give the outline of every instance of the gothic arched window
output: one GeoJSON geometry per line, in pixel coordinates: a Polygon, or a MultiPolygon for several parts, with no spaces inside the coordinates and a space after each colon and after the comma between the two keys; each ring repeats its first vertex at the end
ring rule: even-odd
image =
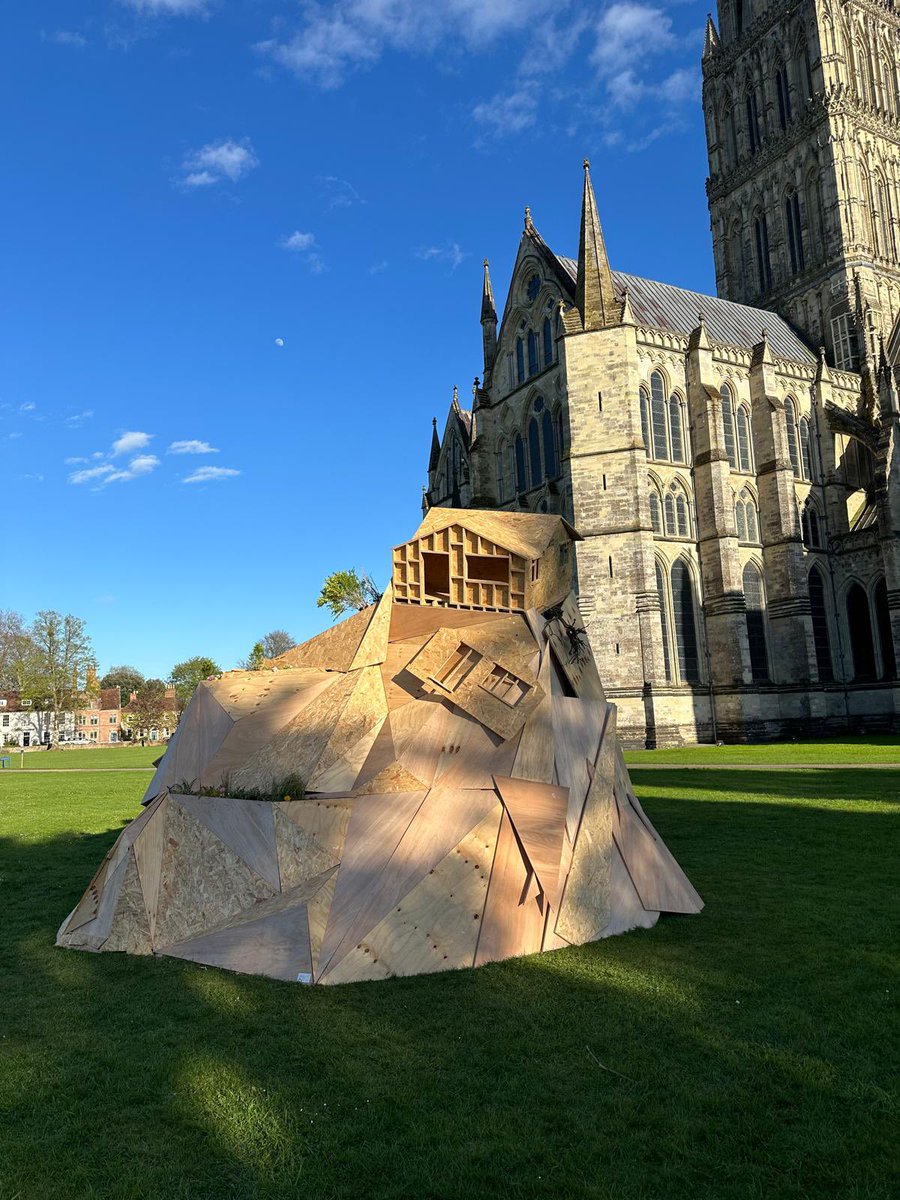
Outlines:
{"type": "Polygon", "coordinates": [[[642,438],[644,444],[645,452],[649,455],[651,451],[650,395],[646,388],[640,387],[640,411],[642,438]]]}
{"type": "Polygon", "coordinates": [[[504,443],[496,453],[496,483],[498,500],[502,502],[507,498],[506,465],[507,459],[507,448],[504,443]]]}
{"type": "Polygon", "coordinates": [[[752,445],[750,415],[745,405],[743,405],[738,408],[736,415],[737,449],[738,468],[744,472],[751,472],[753,468],[752,455],[752,445]]]}
{"type": "Polygon", "coordinates": [[[825,584],[823,575],[818,567],[814,566],[810,572],[808,581],[814,642],[819,680],[823,682],[830,682],[833,678],[833,671],[825,596],[825,584]]]}
{"type": "Polygon", "coordinates": [[[758,98],[755,88],[751,88],[745,98],[748,137],[750,153],[754,153],[760,146],[762,142],[758,98]]]}
{"type": "Polygon", "coordinates": [[[655,488],[651,488],[649,498],[651,525],[654,533],[660,536],[663,534],[661,500],[655,488]]]}
{"type": "Polygon", "coordinates": [[[680,537],[690,537],[690,518],[687,500],[683,492],[679,491],[676,496],[675,504],[676,510],[676,515],[677,535],[680,537]]]}
{"type": "Polygon", "coordinates": [[[720,392],[722,404],[722,410],[724,445],[727,457],[732,468],[737,468],[737,462],[734,421],[734,401],[732,392],[729,386],[726,384],[721,387],[720,392]]]}
{"type": "Polygon", "coordinates": [[[753,563],[747,563],[743,570],[742,581],[746,610],[746,623],[753,682],[766,681],[769,675],[765,620],[765,605],[762,580],[759,570],[753,563]]]}
{"type": "Polygon", "coordinates": [[[528,446],[531,488],[538,487],[543,482],[540,439],[538,423],[535,417],[531,417],[528,424],[528,446]]]}
{"type": "Polygon", "coordinates": [[[524,443],[521,434],[517,433],[515,439],[515,457],[516,479],[516,489],[519,494],[526,492],[528,488],[526,473],[526,463],[524,443]]]}
{"type": "Polygon", "coordinates": [[[521,336],[516,338],[516,361],[517,383],[521,384],[525,378],[524,342],[521,336]]]}
{"type": "Polygon", "coordinates": [[[810,428],[810,423],[808,418],[804,416],[799,420],[799,439],[801,470],[803,479],[812,480],[812,458],[810,428]]]}
{"type": "Polygon", "coordinates": [[[542,417],[542,432],[545,476],[549,479],[554,479],[559,475],[557,448],[556,450],[554,422],[549,410],[545,408],[542,417]]]}
{"type": "Polygon", "coordinates": [[[737,535],[739,542],[747,542],[746,511],[743,499],[738,499],[735,504],[735,522],[737,535]]]}
{"type": "Polygon", "coordinates": [[[527,335],[528,357],[528,371],[529,377],[539,372],[538,345],[537,337],[533,330],[529,330],[527,335]]]}
{"type": "Polygon", "coordinates": [[[680,398],[676,395],[672,395],[669,400],[669,427],[671,450],[671,460],[678,463],[685,463],[684,446],[683,419],[683,407],[680,398]]]}
{"type": "Polygon", "coordinates": [[[677,529],[675,511],[675,497],[670,491],[666,496],[664,501],[665,523],[665,531],[666,535],[671,537],[676,536],[677,529]]]}
{"type": "Polygon", "coordinates": [[[883,576],[877,581],[873,593],[873,604],[881,651],[882,667],[882,679],[896,679],[897,668],[889,609],[888,605],[886,581],[883,576]]]}
{"type": "Polygon", "coordinates": [[[700,678],[699,657],[693,582],[690,569],[683,559],[677,559],[671,569],[672,608],[676,651],[679,675],[683,682],[697,682],[700,678]]]}
{"type": "Polygon", "coordinates": [[[668,448],[665,393],[665,384],[662,374],[658,371],[654,371],[651,376],[651,413],[653,448],[653,458],[660,460],[666,460],[668,456],[668,448]]]}
{"type": "Polygon", "coordinates": [[[805,261],[800,212],[799,195],[796,190],[791,190],[785,197],[784,204],[785,223],[791,268],[794,273],[804,270],[805,261]]]}
{"type": "Polygon", "coordinates": [[[784,63],[779,63],[776,69],[776,86],[779,120],[782,131],[786,129],[791,120],[791,105],[787,71],[784,63]]]}
{"type": "Polygon", "coordinates": [[[785,417],[788,448],[792,470],[795,478],[801,478],[801,466],[797,428],[796,408],[793,400],[789,397],[785,402],[785,417]]]}
{"type": "Polygon", "coordinates": [[[868,596],[859,583],[853,583],[847,592],[846,608],[854,670],[854,679],[859,680],[873,679],[876,674],[873,635],[868,596]]]}
{"type": "Polygon", "coordinates": [[[554,348],[551,322],[548,316],[544,321],[543,326],[543,343],[544,363],[545,367],[550,365],[554,360],[554,348]]]}
{"type": "Polygon", "coordinates": [[[757,212],[753,220],[755,246],[756,248],[759,290],[762,294],[772,289],[772,274],[767,219],[765,213],[757,212]]]}
{"type": "Polygon", "coordinates": [[[660,606],[662,642],[665,678],[668,683],[672,678],[670,641],[668,611],[668,601],[662,567],[657,560],[655,571],[657,592],[660,606]]]}

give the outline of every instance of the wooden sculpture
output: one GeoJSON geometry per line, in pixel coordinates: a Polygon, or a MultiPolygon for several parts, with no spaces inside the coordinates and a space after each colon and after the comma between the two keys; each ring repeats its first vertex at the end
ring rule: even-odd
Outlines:
{"type": "Polygon", "coordinates": [[[286,980],[329,984],[459,968],[585,942],[657,922],[660,911],[694,913],[703,903],[647,819],[632,790],[616,735],[616,710],[605,698],[570,584],[576,532],[560,517],[432,508],[412,540],[394,549],[392,582],[380,602],[272,661],[262,671],[234,671],[199,685],[150,784],[141,814],[125,829],[57,936],[60,947],[161,954],[286,980]]]}

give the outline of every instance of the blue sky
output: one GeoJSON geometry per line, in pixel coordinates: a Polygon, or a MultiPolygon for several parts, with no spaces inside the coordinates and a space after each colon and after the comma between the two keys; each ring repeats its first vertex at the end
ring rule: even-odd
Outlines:
{"type": "Polygon", "coordinates": [[[550,0],[346,0],[319,4],[280,0],[29,0],[6,13],[3,89],[5,182],[0,197],[5,242],[0,329],[0,444],[7,499],[3,608],[70,610],[86,619],[103,668],[124,661],[163,676],[178,659],[205,652],[229,669],[266,630],[283,626],[301,640],[329,623],[314,601],[326,573],[355,565],[386,582],[390,548],[416,528],[433,414],[443,421],[455,382],[465,398],[480,367],[480,261],[488,255],[501,304],[528,203],[542,236],[561,253],[577,253],[582,157],[589,156],[613,266],[704,291],[715,288],[703,183],[706,167],[698,76],[705,6],[624,0],[595,4],[550,0]]]}

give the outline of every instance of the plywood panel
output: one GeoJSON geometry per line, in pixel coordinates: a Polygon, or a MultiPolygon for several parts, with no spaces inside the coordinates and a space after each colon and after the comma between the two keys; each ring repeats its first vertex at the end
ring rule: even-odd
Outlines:
{"type": "Polygon", "coordinates": [[[155,934],[156,948],[190,939],[207,928],[230,920],[255,903],[272,898],[276,890],[203,823],[195,819],[184,807],[184,803],[197,797],[180,797],[170,794],[166,808],[166,826],[155,934]]]}
{"type": "Polygon", "coordinates": [[[551,907],[556,908],[560,867],[565,831],[568,792],[566,788],[505,777],[495,776],[495,784],[527,858],[551,907]]]}
{"type": "Polygon", "coordinates": [[[111,867],[108,860],[104,865],[102,884],[100,888],[96,914],[94,918],[70,930],[64,924],[57,936],[57,946],[94,950],[100,950],[110,933],[118,899],[125,876],[127,865],[127,857],[122,856],[115,867],[111,867]]]}
{"type": "Polygon", "coordinates": [[[146,955],[151,953],[151,933],[133,848],[128,851],[124,866],[124,874],[111,924],[109,935],[103,944],[103,951],[116,951],[146,955]]]}
{"type": "Polygon", "coordinates": [[[503,620],[508,614],[450,608],[440,605],[399,604],[395,602],[392,607],[391,621],[389,637],[391,642],[403,642],[429,635],[441,628],[462,628],[473,625],[484,624],[492,620],[503,620]]]}
{"type": "Polygon", "coordinates": [[[427,788],[431,786],[439,761],[446,750],[453,726],[452,711],[451,706],[444,701],[428,707],[428,720],[406,741],[406,746],[401,746],[397,761],[416,778],[421,779],[427,788]]]}
{"type": "Polygon", "coordinates": [[[556,764],[559,782],[569,789],[570,806],[567,818],[567,826],[570,838],[573,842],[589,783],[588,762],[594,763],[608,717],[609,706],[603,702],[553,694],[551,707],[554,733],[556,764]]]}
{"type": "Polygon", "coordinates": [[[378,603],[357,650],[349,669],[354,670],[383,663],[387,656],[388,642],[392,607],[393,585],[389,584],[378,603]]]}
{"type": "Polygon", "coordinates": [[[502,811],[495,798],[493,806],[482,821],[405,895],[370,933],[322,979],[322,983],[336,983],[353,979],[417,974],[465,967],[473,964],[483,914],[488,881],[496,847],[502,811]]]}
{"type": "Polygon", "coordinates": [[[380,669],[376,666],[370,666],[352,674],[351,678],[355,679],[355,686],[341,712],[337,723],[313,771],[314,776],[326,770],[356,747],[358,743],[387,716],[387,707],[380,669]]]}
{"type": "Polygon", "coordinates": [[[280,888],[272,804],[268,802],[217,797],[185,796],[179,801],[188,813],[204,824],[254,871],[264,879],[276,890],[280,888]]]}
{"type": "Polygon", "coordinates": [[[447,737],[435,771],[434,783],[448,788],[492,788],[494,774],[510,775],[519,743],[519,736],[504,740],[498,737],[466,713],[454,709],[447,731],[447,737]]]}
{"type": "Polygon", "coordinates": [[[469,833],[496,807],[497,799],[494,791],[433,788],[427,795],[406,830],[378,879],[373,882],[364,901],[349,924],[341,943],[334,950],[335,963],[358,942],[366,940],[366,936],[395,906],[400,898],[412,890],[469,833]]]}
{"type": "Polygon", "coordinates": [[[155,934],[156,920],[163,852],[167,800],[163,799],[154,810],[150,820],[140,833],[134,844],[134,852],[148,918],[151,941],[155,934]]]}
{"type": "Polygon", "coordinates": [[[386,717],[382,717],[374,727],[370,730],[341,757],[325,771],[318,773],[311,778],[307,787],[307,792],[325,792],[329,793],[350,792],[356,787],[362,771],[366,764],[383,727],[386,717]]]}
{"type": "Polygon", "coordinates": [[[313,835],[293,822],[281,808],[273,805],[278,867],[282,892],[292,891],[309,879],[317,877],[338,864],[338,859],[327,851],[313,835]]]}
{"type": "Polygon", "coordinates": [[[543,691],[543,695],[529,717],[522,731],[512,771],[513,777],[551,784],[553,780],[554,758],[554,735],[550,678],[550,655],[548,651],[542,657],[538,673],[538,681],[543,691]]]}
{"type": "Polygon", "coordinates": [[[307,902],[307,909],[311,954],[311,967],[313,978],[317,978],[320,955],[337,881],[337,872],[329,875],[325,882],[307,902]]]}
{"type": "Polygon", "coordinates": [[[575,838],[571,864],[564,884],[555,931],[572,944],[580,944],[597,938],[610,921],[610,864],[613,845],[612,838],[613,798],[616,764],[616,709],[610,705],[607,723],[575,838]]]}
{"type": "Polygon", "coordinates": [[[432,634],[430,631],[415,639],[389,643],[387,656],[381,668],[388,705],[391,711],[410,704],[413,700],[419,698],[425,694],[419,681],[405,669],[410,660],[414,657],[432,634]]]}
{"type": "Polygon", "coordinates": [[[645,909],[631,879],[618,847],[614,840],[611,857],[610,886],[610,920],[600,934],[604,938],[620,934],[637,927],[649,928],[655,925],[660,915],[658,911],[645,909]]]}
{"type": "Polygon", "coordinates": [[[684,913],[697,913],[703,908],[703,902],[668,849],[657,836],[653,836],[627,801],[617,806],[618,821],[612,832],[644,908],[650,910],[684,913]]]}
{"type": "Polygon", "coordinates": [[[545,632],[555,653],[558,662],[568,679],[577,696],[602,701],[605,697],[575,597],[570,592],[562,606],[562,618],[548,621],[545,632]],[[566,625],[578,630],[583,635],[580,641],[582,651],[577,658],[573,653],[573,644],[566,632],[566,625]]]}
{"type": "Polygon", "coordinates": [[[483,921],[476,952],[475,965],[539,951],[542,943],[547,907],[539,902],[529,884],[533,875],[522,854],[508,813],[504,810],[489,883],[483,921]]]}
{"type": "Polygon", "coordinates": [[[349,670],[376,610],[376,606],[372,605],[335,625],[273,660],[269,664],[280,668],[289,667],[310,667],[332,671],[345,672],[349,670]]]}
{"type": "Polygon", "coordinates": [[[425,791],[409,793],[396,793],[385,796],[363,796],[354,802],[341,860],[337,883],[321,953],[321,967],[327,968],[361,907],[366,901],[413,817],[424,799],[425,791]]]}

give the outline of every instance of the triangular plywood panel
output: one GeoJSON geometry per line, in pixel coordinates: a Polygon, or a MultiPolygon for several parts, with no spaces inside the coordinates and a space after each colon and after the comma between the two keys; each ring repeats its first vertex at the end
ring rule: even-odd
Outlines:
{"type": "Polygon", "coordinates": [[[551,708],[554,731],[555,761],[559,783],[569,789],[570,806],[567,817],[567,826],[570,838],[574,841],[582,807],[589,785],[588,764],[594,762],[604,732],[610,706],[603,701],[587,700],[553,694],[551,708]]]}
{"type": "Polygon", "coordinates": [[[613,828],[613,834],[631,878],[645,908],[649,911],[662,911],[681,913],[697,913],[703,908],[703,902],[665,845],[651,834],[627,800],[616,806],[617,821],[613,828]]]}
{"type": "Polygon", "coordinates": [[[568,792],[566,788],[516,779],[495,776],[495,783],[506,810],[509,814],[522,848],[551,907],[556,908],[560,866],[565,833],[568,792]]]}
{"type": "Polygon", "coordinates": [[[134,843],[134,853],[148,918],[151,940],[155,934],[157,908],[159,895],[165,826],[167,801],[164,797],[153,811],[148,822],[134,843]]]}
{"type": "Polygon", "coordinates": [[[327,770],[346,754],[351,753],[360,741],[387,717],[387,707],[381,674],[377,666],[369,666],[350,675],[355,681],[354,688],[342,709],[336,725],[321,755],[313,768],[313,777],[327,770]]]}
{"type": "Polygon", "coordinates": [[[317,877],[338,866],[339,859],[330,853],[312,834],[291,820],[281,805],[271,805],[273,811],[278,870],[281,890],[285,892],[294,890],[309,879],[317,877]]]}
{"type": "Polygon", "coordinates": [[[110,933],[103,945],[106,951],[118,951],[136,954],[151,954],[152,940],[150,926],[133,847],[126,856],[124,875],[115,910],[112,917],[110,933]]]}
{"type": "Polygon", "coordinates": [[[533,876],[530,866],[523,856],[508,813],[504,810],[488,888],[486,903],[475,959],[476,965],[520,955],[535,953],[541,949],[544,928],[549,909],[530,886],[533,876]]]}
{"type": "Polygon", "coordinates": [[[345,673],[349,670],[376,610],[374,605],[368,607],[311,639],[293,648],[277,658],[270,661],[268,665],[280,668],[314,668],[345,673]]]}
{"type": "Polygon", "coordinates": [[[349,670],[355,670],[384,663],[387,656],[392,607],[392,587],[390,584],[379,601],[352,661],[349,670]]]}
{"type": "Polygon", "coordinates": [[[253,801],[221,797],[182,796],[179,801],[186,812],[205,825],[258,875],[265,879],[275,891],[280,887],[272,806],[253,801]]]}
{"type": "Polygon", "coordinates": [[[554,699],[551,695],[550,670],[550,655],[548,651],[542,657],[538,673],[538,678],[543,694],[522,731],[512,771],[514,777],[545,783],[553,782],[555,749],[555,740],[552,711],[554,699]]]}

